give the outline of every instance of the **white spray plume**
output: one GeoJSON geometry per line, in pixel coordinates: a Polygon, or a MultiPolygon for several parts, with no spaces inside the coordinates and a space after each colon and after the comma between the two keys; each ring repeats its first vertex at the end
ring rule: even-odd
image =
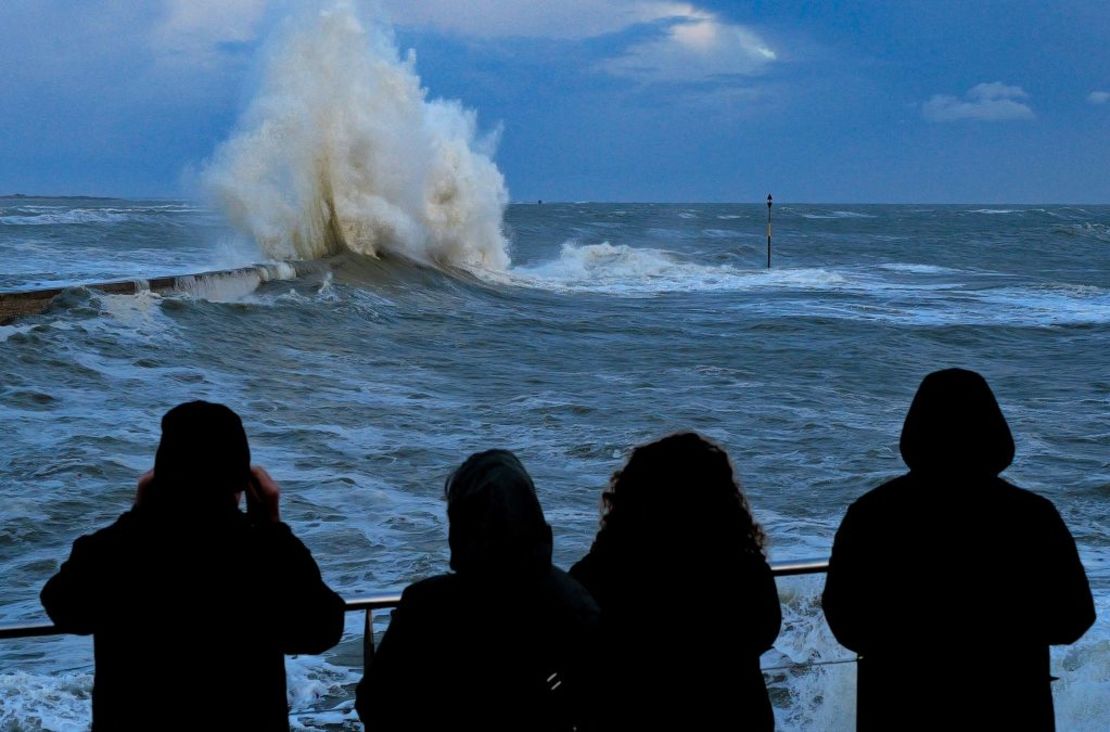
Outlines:
{"type": "Polygon", "coordinates": [[[288,22],[267,66],[261,88],[241,120],[236,133],[218,148],[204,173],[204,180],[235,226],[255,238],[266,254],[277,259],[311,259],[348,251],[374,256],[389,254],[428,264],[501,271],[509,266],[508,244],[501,225],[508,196],[503,177],[491,159],[496,133],[479,138],[475,114],[455,101],[429,100],[416,73],[414,53],[401,60],[390,28],[380,21],[361,23],[350,3],[338,1],[295,28],[288,22]]]}

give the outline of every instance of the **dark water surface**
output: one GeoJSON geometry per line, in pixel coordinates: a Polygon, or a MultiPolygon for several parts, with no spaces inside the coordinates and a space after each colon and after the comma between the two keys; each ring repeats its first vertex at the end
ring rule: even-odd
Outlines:
{"type": "MultiPolygon", "coordinates": [[[[771,543],[771,560],[825,556],[842,513],[853,498],[903,469],[896,447],[901,421],[920,379],[930,370],[957,365],[982,371],[997,394],[1017,439],[1017,459],[1005,477],[1054,501],[1077,538],[1103,616],[1110,610],[1110,368],[1110,207],[775,206],[775,268],[765,271],[764,205],[554,205],[509,207],[513,268],[479,276],[347,256],[317,275],[260,286],[224,283],[179,296],[104,296],[73,288],[47,313],[0,328],[0,409],[6,440],[0,466],[0,623],[42,620],[36,594],[78,535],[108,523],[130,503],[135,477],[151,465],[161,413],[180,401],[200,397],[229,404],[243,415],[255,456],[285,485],[283,515],[314,552],[328,580],[347,597],[392,589],[447,568],[442,478],[471,451],[496,446],[512,448],[533,473],[556,538],[556,561],[566,567],[584,552],[596,528],[599,490],[633,445],[677,429],[696,428],[726,445],[771,543]]],[[[0,199],[0,290],[191,272],[252,262],[261,256],[226,232],[215,215],[186,203],[161,201],[0,199]]],[[[89,641],[69,638],[0,644],[0,729],[80,729],[88,718],[89,641]]],[[[1110,723],[1110,633],[1102,619],[1081,643],[1053,655],[1060,729],[1105,729],[1110,723]]],[[[852,724],[852,666],[832,666],[771,676],[781,727],[840,730],[852,724]]],[[[305,725],[351,724],[345,689],[358,676],[347,648],[324,659],[302,658],[289,662],[294,708],[305,725]]],[[[848,657],[819,621],[819,577],[780,580],[788,624],[764,665],[848,657]]],[[[990,673],[975,649],[947,649],[960,673],[990,673]]],[[[680,605],[660,608],[660,622],[680,632],[685,616],[680,605]]]]}

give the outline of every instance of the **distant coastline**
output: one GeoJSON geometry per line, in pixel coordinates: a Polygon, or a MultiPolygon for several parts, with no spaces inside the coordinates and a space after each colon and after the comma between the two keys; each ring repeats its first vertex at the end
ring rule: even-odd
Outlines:
{"type": "Polygon", "coordinates": [[[117,197],[96,196],[86,195],[42,195],[34,194],[14,193],[8,194],[0,195],[0,200],[46,199],[65,200],[117,200],[117,197]]]}

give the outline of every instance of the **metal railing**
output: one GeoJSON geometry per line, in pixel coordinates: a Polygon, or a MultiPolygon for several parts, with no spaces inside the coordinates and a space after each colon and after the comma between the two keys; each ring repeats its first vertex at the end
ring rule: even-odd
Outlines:
{"type": "MultiPolygon", "coordinates": [[[[365,661],[369,661],[373,655],[373,611],[391,608],[399,606],[401,593],[388,593],[350,600],[345,603],[345,612],[364,612],[363,651],[365,661]]],[[[826,559],[810,559],[775,563],[771,565],[772,575],[779,577],[826,573],[829,566],[826,559]]],[[[66,634],[52,624],[34,624],[32,625],[20,625],[0,626],[0,640],[39,637],[66,634]]],[[[786,667],[777,667],[769,670],[779,670],[786,667]]],[[[835,661],[829,663],[841,663],[849,661],[835,661]]]]}

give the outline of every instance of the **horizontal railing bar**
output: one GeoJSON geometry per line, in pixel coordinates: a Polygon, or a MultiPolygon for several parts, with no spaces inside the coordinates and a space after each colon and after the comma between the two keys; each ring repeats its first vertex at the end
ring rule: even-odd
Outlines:
{"type": "Polygon", "coordinates": [[[824,559],[808,559],[804,560],[795,560],[775,563],[771,567],[773,575],[777,577],[786,576],[792,576],[808,574],[818,574],[827,572],[828,568],[828,560],[824,559]]]}
{"type": "Polygon", "coordinates": [[[56,635],[63,634],[53,624],[40,624],[39,625],[9,626],[0,626],[0,640],[7,639],[56,635]]]}
{"type": "Polygon", "coordinates": [[[823,661],[815,661],[803,663],[792,663],[783,665],[760,668],[764,672],[794,670],[804,670],[818,666],[825,666],[849,664],[858,662],[858,658],[846,658],[823,661]]]}
{"type": "Polygon", "coordinates": [[[346,612],[354,612],[368,609],[372,610],[390,608],[398,606],[401,598],[401,592],[393,594],[386,594],[357,599],[346,601],[346,612]]]}
{"type": "MultiPolygon", "coordinates": [[[[818,559],[796,560],[772,564],[772,573],[776,576],[791,576],[807,574],[817,574],[827,572],[828,560],[818,559]]],[[[392,608],[399,604],[402,593],[396,592],[349,600],[345,604],[345,612],[351,612],[392,608]]],[[[0,640],[58,635],[64,634],[52,624],[37,624],[35,625],[22,625],[0,626],[0,640]]]]}

